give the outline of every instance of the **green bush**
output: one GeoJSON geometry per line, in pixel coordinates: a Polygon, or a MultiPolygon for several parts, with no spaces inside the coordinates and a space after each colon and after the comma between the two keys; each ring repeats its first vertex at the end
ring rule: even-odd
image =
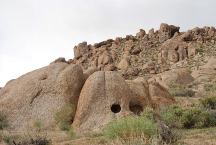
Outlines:
{"type": "Polygon", "coordinates": [[[204,107],[210,109],[216,109],[216,97],[209,97],[201,100],[200,101],[203,106],[204,107]]]}
{"type": "Polygon", "coordinates": [[[8,127],[8,123],[7,116],[4,114],[6,113],[0,112],[0,130],[2,130],[8,127]]]}
{"type": "Polygon", "coordinates": [[[209,92],[214,91],[216,90],[216,84],[207,83],[209,84],[205,84],[204,87],[205,91],[209,92]]]}
{"type": "Polygon", "coordinates": [[[183,109],[177,106],[170,106],[168,107],[162,111],[161,112],[161,118],[165,123],[171,127],[182,128],[188,128],[186,129],[193,128],[202,128],[207,127],[216,126],[216,117],[214,113],[208,110],[195,107],[193,108],[189,108],[183,109]]]}
{"type": "Polygon", "coordinates": [[[163,121],[170,127],[180,128],[181,126],[180,118],[181,118],[184,112],[184,111],[181,107],[174,105],[172,105],[161,109],[160,115],[162,120],[163,121]]]}
{"type": "Polygon", "coordinates": [[[187,109],[189,110],[185,110],[181,118],[181,122],[184,128],[192,128],[196,126],[197,127],[198,127],[199,117],[200,119],[199,115],[201,114],[201,110],[195,109],[187,109]]]}
{"type": "Polygon", "coordinates": [[[114,121],[108,124],[104,131],[105,136],[112,139],[117,138],[124,138],[141,136],[143,135],[147,137],[148,138],[150,138],[156,135],[157,133],[157,127],[156,123],[152,120],[146,117],[141,116],[139,117],[129,117],[114,121]]]}
{"type": "Polygon", "coordinates": [[[141,117],[145,117],[151,120],[155,120],[155,114],[156,116],[154,109],[149,107],[146,107],[142,113],[141,112],[141,117]]]}
{"type": "Polygon", "coordinates": [[[185,111],[181,119],[182,124],[184,128],[202,128],[214,126],[216,125],[216,117],[213,112],[207,110],[203,110],[199,108],[194,108],[186,110],[185,111]]]}
{"type": "Polygon", "coordinates": [[[71,104],[66,104],[66,105],[62,107],[60,111],[55,114],[55,119],[59,126],[61,130],[67,131],[70,130],[70,127],[72,123],[74,116],[75,109],[73,105],[71,104]]]}

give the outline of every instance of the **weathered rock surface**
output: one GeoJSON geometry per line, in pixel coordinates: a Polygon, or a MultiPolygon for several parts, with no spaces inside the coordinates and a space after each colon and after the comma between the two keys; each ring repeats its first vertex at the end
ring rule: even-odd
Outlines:
{"type": "Polygon", "coordinates": [[[75,107],[77,103],[79,98],[80,93],[85,81],[85,79],[82,68],[78,65],[70,65],[62,71],[59,75],[56,82],[58,88],[57,89],[62,93],[62,97],[64,97],[66,102],[69,102],[75,105],[75,107]]]}
{"type": "MultiPolygon", "coordinates": [[[[96,72],[88,78],[81,92],[78,104],[77,110],[73,124],[73,127],[79,132],[98,131],[102,128],[109,122],[114,119],[123,117],[130,114],[137,113],[135,109],[143,109],[149,102],[149,98],[147,90],[140,90],[140,93],[134,94],[130,89],[130,88],[122,77],[116,72],[105,71],[96,72]]],[[[147,89],[143,84],[141,89],[147,89]]]]}
{"type": "Polygon", "coordinates": [[[160,25],[159,36],[159,40],[160,42],[164,42],[169,39],[173,37],[175,33],[179,33],[179,31],[180,27],[177,27],[173,25],[170,25],[163,23],[160,25]]]}
{"type": "Polygon", "coordinates": [[[138,78],[134,80],[126,80],[126,81],[134,95],[133,96],[134,99],[132,101],[130,105],[132,111],[134,107],[135,108],[134,110],[135,114],[138,114],[143,111],[143,108],[137,109],[138,108],[140,107],[138,106],[147,106],[152,107],[153,103],[151,99],[151,97],[149,91],[149,85],[147,81],[145,79],[141,78],[138,78]],[[133,105],[134,104],[136,105],[133,105]]]}
{"type": "Polygon", "coordinates": [[[175,103],[175,99],[174,98],[168,91],[168,90],[157,82],[151,82],[149,85],[149,92],[152,100],[155,106],[155,107],[159,107],[159,106],[171,104],[175,103]]]}
{"type": "Polygon", "coordinates": [[[55,63],[45,67],[26,74],[14,80],[9,82],[5,87],[1,89],[0,94],[0,111],[6,111],[9,122],[11,128],[18,130],[28,129],[31,126],[37,121],[39,121],[46,127],[50,127],[53,125],[55,125],[54,116],[57,111],[69,101],[75,105],[77,104],[78,99],[80,91],[84,82],[84,78],[82,70],[80,66],[76,65],[69,65],[66,63],[60,63],[55,63]]]}
{"type": "MultiPolygon", "coordinates": [[[[143,77],[147,74],[152,74],[152,75],[164,72],[172,68],[174,64],[190,59],[192,59],[196,56],[202,53],[200,50],[205,44],[210,43],[216,43],[216,29],[212,27],[195,28],[186,32],[179,32],[180,28],[178,26],[170,25],[162,23],[158,31],[153,29],[149,30],[148,35],[142,28],[135,36],[131,35],[128,35],[124,38],[118,36],[115,40],[111,39],[98,43],[97,43],[90,47],[87,43],[82,43],[81,47],[77,46],[74,51],[81,50],[82,47],[84,52],[79,55],[75,54],[76,61],[73,61],[77,64],[81,64],[84,69],[88,69],[90,67],[97,67],[101,70],[110,70],[115,71],[117,66],[117,71],[121,72],[123,71],[125,75],[123,75],[125,79],[134,79],[139,76],[143,77]],[[139,73],[137,74],[138,71],[134,71],[136,67],[139,69],[139,73]]],[[[188,67],[189,64],[185,64],[181,67],[188,67]]]]}
{"type": "Polygon", "coordinates": [[[75,46],[74,49],[74,54],[75,58],[79,58],[85,54],[89,51],[89,46],[88,48],[87,42],[83,42],[79,44],[77,45],[79,46],[75,46]]]}
{"type": "Polygon", "coordinates": [[[193,78],[190,70],[183,68],[179,68],[181,69],[175,69],[165,72],[161,73],[154,77],[149,80],[151,83],[151,80],[154,80],[159,83],[165,87],[167,87],[173,84],[178,84],[185,85],[189,84],[194,81],[194,78],[193,78]]]}

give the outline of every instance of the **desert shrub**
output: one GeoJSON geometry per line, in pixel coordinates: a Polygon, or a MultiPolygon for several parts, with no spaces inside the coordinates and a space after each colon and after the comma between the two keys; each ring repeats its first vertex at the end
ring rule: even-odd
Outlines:
{"type": "Polygon", "coordinates": [[[207,83],[209,84],[205,84],[204,87],[205,91],[209,92],[214,91],[216,90],[216,84],[207,83]]]}
{"type": "Polygon", "coordinates": [[[172,84],[170,88],[170,92],[172,96],[181,97],[192,97],[196,94],[195,93],[192,89],[188,88],[187,87],[182,85],[172,84]]]}
{"type": "Polygon", "coordinates": [[[75,107],[71,104],[66,104],[66,105],[62,107],[60,111],[55,114],[55,119],[59,126],[61,130],[69,131],[74,117],[75,107]]]}
{"type": "Polygon", "coordinates": [[[206,97],[208,98],[201,99],[200,102],[201,103],[203,107],[210,109],[216,109],[216,97],[206,97]]]}
{"type": "Polygon", "coordinates": [[[39,137],[37,138],[31,138],[25,139],[21,141],[15,142],[17,141],[13,141],[14,145],[48,145],[52,142],[46,138],[43,138],[39,137]]]}
{"type": "Polygon", "coordinates": [[[170,127],[180,128],[181,126],[180,118],[181,118],[184,112],[184,111],[181,107],[174,105],[170,105],[170,106],[162,108],[161,109],[160,115],[163,122],[164,120],[165,124],[169,126],[170,127]]]}
{"type": "Polygon", "coordinates": [[[4,142],[8,145],[50,145],[51,143],[52,142],[48,139],[47,139],[46,135],[45,137],[39,136],[41,135],[32,136],[28,135],[22,136],[18,136],[7,134],[9,135],[4,135],[3,138],[4,142]]]}
{"type": "Polygon", "coordinates": [[[156,114],[153,108],[150,107],[146,107],[142,113],[140,115],[141,117],[145,117],[151,120],[157,121],[156,120],[155,118],[156,114]]]}
{"type": "Polygon", "coordinates": [[[118,120],[112,122],[108,124],[104,131],[105,136],[112,139],[117,138],[122,138],[135,137],[145,135],[146,138],[150,138],[156,135],[157,133],[157,126],[155,122],[147,117],[140,116],[138,117],[128,117],[118,120]]]}
{"type": "Polygon", "coordinates": [[[199,127],[203,128],[204,127],[211,127],[216,126],[216,114],[215,113],[211,111],[205,110],[206,111],[202,111],[200,115],[200,120],[198,126],[199,127]]]}
{"type": "Polygon", "coordinates": [[[20,137],[16,135],[12,135],[8,133],[4,133],[3,135],[2,133],[2,140],[3,140],[5,144],[10,145],[14,145],[14,142],[13,141],[18,139],[20,137]]]}
{"type": "Polygon", "coordinates": [[[4,112],[0,112],[0,130],[2,130],[8,127],[8,122],[6,114],[4,112]]]}
{"type": "Polygon", "coordinates": [[[105,144],[109,145],[159,145],[160,141],[157,137],[152,138],[150,139],[151,138],[146,138],[146,136],[144,135],[139,136],[141,137],[130,137],[126,139],[122,138],[117,138],[114,140],[108,141],[110,142],[105,144]]]}
{"type": "Polygon", "coordinates": [[[180,136],[176,131],[169,127],[165,124],[162,122],[160,122],[159,125],[159,130],[160,140],[165,143],[168,144],[178,142],[176,141],[180,139],[180,136]]]}
{"type": "Polygon", "coordinates": [[[74,139],[76,135],[74,129],[71,127],[68,131],[67,133],[70,138],[74,139]]]}
{"type": "Polygon", "coordinates": [[[199,117],[200,113],[201,115],[201,110],[195,109],[188,109],[190,110],[185,110],[181,118],[181,122],[184,128],[191,128],[195,127],[199,120],[198,121],[199,117]]]}
{"type": "Polygon", "coordinates": [[[5,143],[8,145],[13,145],[13,138],[12,140],[11,136],[2,136],[2,139],[4,142],[5,143]]]}
{"type": "Polygon", "coordinates": [[[178,128],[188,128],[186,129],[195,128],[202,128],[207,127],[216,126],[216,115],[212,112],[208,110],[196,107],[192,108],[188,108],[182,109],[181,107],[175,106],[170,106],[168,107],[162,111],[161,112],[161,118],[168,126],[178,128]]]}
{"type": "Polygon", "coordinates": [[[60,122],[59,124],[59,128],[64,131],[69,131],[71,126],[70,122],[60,122]]]}

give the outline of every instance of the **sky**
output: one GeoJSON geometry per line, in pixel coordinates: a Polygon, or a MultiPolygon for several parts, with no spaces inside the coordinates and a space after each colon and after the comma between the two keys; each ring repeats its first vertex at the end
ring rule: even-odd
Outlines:
{"type": "Polygon", "coordinates": [[[64,57],[67,59],[73,58],[73,47],[80,42],[86,41],[91,44],[92,43],[99,42],[110,38],[114,38],[118,36],[123,37],[128,34],[132,34],[135,35],[141,27],[147,31],[152,28],[158,29],[161,23],[166,23],[180,26],[182,31],[190,29],[196,26],[216,26],[216,0],[0,0],[0,87],[3,87],[7,81],[14,79],[30,71],[47,65],[55,59],[59,57],[64,57]]]}

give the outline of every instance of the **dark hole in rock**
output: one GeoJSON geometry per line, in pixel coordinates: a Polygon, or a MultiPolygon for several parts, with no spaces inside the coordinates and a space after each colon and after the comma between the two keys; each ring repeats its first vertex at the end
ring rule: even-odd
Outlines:
{"type": "Polygon", "coordinates": [[[140,115],[143,111],[143,106],[138,103],[136,103],[130,102],[129,107],[130,111],[137,115],[140,115]]]}
{"type": "Polygon", "coordinates": [[[111,111],[114,113],[119,113],[121,110],[121,106],[118,104],[113,104],[111,107],[111,111]]]}

